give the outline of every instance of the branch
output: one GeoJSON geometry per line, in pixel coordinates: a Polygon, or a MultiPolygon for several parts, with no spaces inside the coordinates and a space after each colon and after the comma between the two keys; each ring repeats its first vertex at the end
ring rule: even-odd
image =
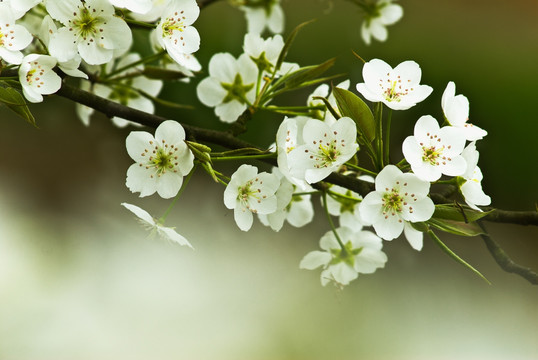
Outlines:
{"type": "MultiPolygon", "coordinates": [[[[166,119],[158,116],[134,109],[128,107],[74,87],[64,83],[61,88],[56,94],[76,102],[83,104],[103,113],[109,117],[117,116],[140,124],[155,128],[166,119]]],[[[193,140],[206,142],[222,146],[229,149],[248,148],[259,148],[259,147],[234,137],[232,133],[201,128],[186,124],[181,123],[185,130],[188,137],[193,140]]],[[[488,210],[496,210],[482,219],[493,222],[518,224],[521,225],[533,225],[538,226],[538,213],[533,211],[514,211],[500,210],[489,208],[488,210]]],[[[373,189],[373,184],[358,179],[352,176],[348,176],[336,173],[332,173],[326,180],[326,181],[349,189],[365,196],[373,189]]],[[[436,203],[452,203],[452,201],[439,194],[432,193],[431,198],[436,203]]],[[[268,163],[275,166],[275,159],[262,159],[268,163]]]]}
{"type": "MultiPolygon", "coordinates": [[[[485,207],[484,211],[494,211],[481,219],[492,222],[504,223],[508,223],[520,225],[531,225],[538,226],[538,212],[534,211],[512,211],[497,209],[490,207],[485,207]]],[[[453,203],[453,201],[437,193],[433,193],[429,195],[436,204],[443,204],[453,203]]]]}
{"type": "Polygon", "coordinates": [[[482,224],[478,222],[479,226],[484,230],[485,234],[482,234],[481,236],[487,247],[492,256],[501,268],[505,271],[510,273],[514,273],[524,278],[534,285],[538,284],[538,274],[531,269],[520,265],[514,262],[505,252],[499,245],[498,243],[491,238],[482,224]]]}

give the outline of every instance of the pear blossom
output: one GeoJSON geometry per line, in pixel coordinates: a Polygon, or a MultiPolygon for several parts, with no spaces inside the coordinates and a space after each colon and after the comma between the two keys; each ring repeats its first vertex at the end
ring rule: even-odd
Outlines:
{"type": "Polygon", "coordinates": [[[400,5],[392,3],[392,0],[380,0],[371,7],[366,7],[366,17],[361,27],[361,35],[365,43],[369,46],[372,37],[379,41],[384,41],[388,38],[388,33],[386,29],[386,25],[391,25],[400,20],[403,15],[403,9],[400,5]]]}
{"type": "Polygon", "coordinates": [[[288,221],[293,227],[301,227],[312,221],[314,213],[313,205],[310,199],[311,195],[293,195],[298,191],[296,187],[283,176],[279,169],[275,167],[272,172],[280,179],[280,185],[275,194],[277,201],[277,209],[273,212],[269,214],[257,214],[263,225],[270,226],[273,231],[278,231],[282,228],[284,221],[288,221]]]}
{"type": "MultiPolygon", "coordinates": [[[[338,113],[339,110],[337,105],[336,100],[334,95],[330,89],[329,85],[325,84],[320,84],[309,96],[307,101],[307,105],[313,107],[322,105],[326,105],[323,101],[318,99],[314,99],[314,97],[322,97],[326,98],[329,103],[334,110],[338,113]]],[[[332,125],[337,120],[329,110],[325,109],[326,110],[312,110],[313,115],[311,116],[314,118],[325,121],[328,125],[332,125]]],[[[348,90],[350,85],[350,80],[346,80],[334,86],[343,89],[348,90]]]]}
{"type": "Polygon", "coordinates": [[[53,94],[61,88],[61,78],[52,70],[56,65],[56,59],[50,56],[46,55],[31,54],[24,57],[18,71],[19,78],[25,98],[29,101],[35,103],[43,101],[43,95],[53,94]]]}
{"type": "Polygon", "coordinates": [[[279,171],[293,184],[304,191],[309,187],[308,183],[303,179],[297,178],[291,175],[292,164],[289,159],[290,152],[299,146],[304,145],[303,134],[303,129],[305,125],[311,118],[301,116],[291,118],[285,117],[278,129],[276,137],[277,156],[277,160],[279,171]]]}
{"type": "Polygon", "coordinates": [[[186,66],[187,61],[185,56],[196,52],[200,46],[200,37],[198,31],[192,25],[199,16],[200,10],[195,0],[172,0],[162,15],[161,19],[155,30],[157,40],[160,46],[165,49],[172,59],[181,65],[186,66]]]}
{"type": "Polygon", "coordinates": [[[248,33],[255,33],[259,34],[263,32],[266,27],[274,34],[282,33],[284,29],[284,13],[280,4],[280,0],[246,0],[244,5],[239,8],[244,11],[247,21],[248,33]]]}
{"type": "Polygon", "coordinates": [[[405,61],[401,63],[394,69],[384,61],[379,59],[373,59],[364,64],[362,73],[364,82],[357,84],[356,89],[368,100],[374,102],[383,102],[385,105],[394,110],[404,110],[408,109],[427,98],[433,90],[430,86],[424,85],[420,85],[421,74],[421,70],[418,64],[413,61],[405,61]]]}
{"type": "Polygon", "coordinates": [[[339,217],[339,222],[340,226],[349,228],[355,231],[359,231],[363,229],[363,225],[359,209],[360,200],[362,200],[362,196],[359,194],[350,190],[337,185],[333,185],[328,189],[333,193],[340,194],[342,197],[335,195],[328,194],[327,198],[327,206],[329,214],[339,217]]]}
{"type": "MultiPolygon", "coordinates": [[[[88,78],[87,74],[78,69],[81,62],[81,58],[79,54],[76,54],[74,57],[66,61],[58,62],[58,67],[66,74],[70,76],[83,78],[86,79],[88,78]]],[[[57,32],[57,28],[55,23],[49,15],[46,15],[43,19],[39,31],[39,36],[41,41],[48,47],[50,42],[50,37],[57,32]]]]}
{"type": "Polygon", "coordinates": [[[470,141],[482,139],[488,132],[468,122],[469,118],[469,101],[463,94],[455,95],[455,84],[451,80],[448,84],[444,92],[443,92],[441,104],[445,117],[450,125],[462,130],[465,138],[470,141]]]}
{"type": "Polygon", "coordinates": [[[156,220],[146,211],[137,206],[131,204],[125,203],[121,203],[122,207],[123,206],[137,216],[139,220],[144,226],[149,228],[151,231],[155,231],[162,237],[183,246],[185,245],[193,248],[189,241],[184,237],[176,232],[173,228],[169,227],[165,227],[159,220],[156,220]]]}
{"type": "Polygon", "coordinates": [[[47,0],[46,8],[51,17],[61,22],[64,26],[51,36],[49,47],[50,55],[54,56],[60,62],[67,62],[78,54],[89,64],[95,65],[107,63],[114,57],[118,57],[127,51],[132,42],[132,36],[130,28],[124,20],[114,15],[114,7],[106,0],[47,0]]]}
{"type": "Polygon", "coordinates": [[[313,251],[307,254],[302,260],[300,264],[301,269],[313,270],[321,266],[324,268],[321,274],[321,282],[323,286],[332,281],[341,286],[347,285],[352,281],[357,278],[359,273],[368,274],[374,273],[379,268],[383,268],[387,260],[387,256],[382,250],[382,240],[370,231],[355,231],[346,227],[340,227],[335,230],[343,243],[345,250],[341,247],[336,238],[333,231],[327,232],[320,240],[320,247],[325,251],[313,251]]]}
{"type": "MultiPolygon", "coordinates": [[[[151,9],[147,12],[144,13],[134,12],[130,15],[135,19],[141,21],[149,22],[153,22],[159,19],[167,8],[172,0],[150,0],[151,4],[151,9]]],[[[128,3],[128,0],[124,1],[128,3]]]]}
{"type": "Polygon", "coordinates": [[[290,151],[288,158],[288,165],[290,169],[291,176],[304,180],[308,183],[315,183],[324,179],[343,164],[354,156],[358,149],[358,145],[356,142],[356,126],[354,121],[348,117],[342,117],[331,126],[322,121],[314,119],[308,120],[304,126],[302,136],[305,143],[290,151]]]}
{"type": "Polygon", "coordinates": [[[229,123],[234,122],[255,99],[255,84],[257,80],[258,71],[256,66],[246,54],[242,54],[237,60],[229,53],[216,53],[211,59],[209,63],[209,76],[201,81],[197,87],[197,93],[198,97],[203,104],[210,107],[215,107],[215,114],[223,121],[229,123]]]}
{"type": "Polygon", "coordinates": [[[140,192],[140,197],[151,195],[156,192],[163,198],[171,198],[177,195],[183,182],[183,177],[191,171],[193,167],[194,156],[184,141],[185,135],[183,127],[177,122],[173,120],[166,120],[157,127],[154,136],[144,131],[133,131],[127,136],[126,143],[127,153],[136,162],[129,167],[127,173],[126,186],[133,192],[140,192]]]}
{"type": "MultiPolygon", "coordinates": [[[[430,188],[429,182],[422,180],[412,173],[404,173],[393,165],[387,165],[377,176],[375,180],[375,190],[366,195],[359,206],[359,211],[364,222],[373,226],[378,236],[386,240],[391,240],[399,236],[404,230],[405,222],[423,222],[431,218],[435,208],[432,200],[427,196],[430,188]]],[[[418,250],[422,247],[422,243],[418,244],[413,239],[408,239],[413,247],[418,250]]]]}
{"type": "Polygon", "coordinates": [[[3,60],[8,63],[13,64],[21,64],[23,57],[21,50],[25,49],[32,41],[32,36],[28,30],[23,26],[15,23],[16,18],[8,4],[0,2],[0,60],[3,60]]]}
{"type": "Polygon", "coordinates": [[[251,228],[253,221],[253,213],[260,214],[269,214],[276,211],[278,201],[275,194],[279,187],[280,181],[276,175],[264,172],[258,173],[258,169],[252,165],[242,164],[232,176],[224,192],[224,203],[227,208],[234,210],[234,218],[239,228],[243,231],[247,231],[251,228]]]}
{"type": "MultiPolygon", "coordinates": [[[[267,74],[272,74],[277,63],[280,54],[284,46],[284,41],[281,35],[278,34],[265,40],[257,33],[247,33],[244,38],[243,49],[244,51],[256,64],[260,72],[267,74]]],[[[276,75],[283,75],[299,69],[299,65],[295,63],[283,62],[277,72],[276,75]]]]}
{"type": "Polygon", "coordinates": [[[406,160],[410,164],[413,171],[419,178],[429,181],[435,181],[439,179],[442,174],[453,176],[458,176],[463,174],[467,167],[466,161],[461,155],[465,145],[465,138],[462,137],[460,132],[456,127],[447,126],[440,128],[437,122],[431,115],[421,116],[415,125],[414,132],[414,136],[410,136],[405,139],[402,146],[402,150],[406,160]]]}
{"type": "Polygon", "coordinates": [[[152,8],[153,4],[153,0],[109,0],[110,3],[116,7],[125,8],[135,13],[144,14],[148,13],[152,8]]]}
{"type": "Polygon", "coordinates": [[[28,11],[38,4],[42,2],[42,0],[0,0],[0,14],[4,13],[9,10],[16,19],[18,19],[25,15],[28,11]]]}
{"type": "Polygon", "coordinates": [[[463,151],[462,154],[468,165],[467,171],[462,176],[463,182],[460,186],[460,190],[467,204],[472,208],[479,211],[482,211],[477,205],[485,206],[490,205],[491,201],[490,197],[484,193],[481,184],[483,177],[481,170],[477,165],[479,157],[479,154],[476,148],[475,142],[471,142],[463,151]]]}
{"type": "MultiPolygon", "coordinates": [[[[126,77],[121,79],[122,76],[142,71],[144,66],[139,65],[116,74],[121,80],[111,81],[105,84],[99,83],[90,84],[89,82],[82,82],[81,88],[102,97],[135,109],[150,113],[154,113],[154,105],[152,101],[139,93],[142,91],[149,96],[156,97],[162,88],[163,84],[161,80],[150,79],[141,75],[134,77],[126,77]]],[[[106,72],[109,73],[116,69],[120,69],[128,65],[139,61],[142,57],[137,53],[130,53],[118,59],[117,63],[111,62],[106,65],[106,72]]],[[[79,112],[79,116],[85,125],[88,126],[90,117],[94,110],[83,105],[76,105],[83,110],[79,112]]],[[[118,127],[124,127],[128,125],[140,126],[139,124],[114,116],[111,121],[118,127]]]]}

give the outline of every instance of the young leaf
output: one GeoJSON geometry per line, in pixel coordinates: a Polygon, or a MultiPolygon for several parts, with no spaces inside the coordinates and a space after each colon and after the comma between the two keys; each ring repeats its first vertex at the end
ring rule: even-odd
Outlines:
{"type": "Polygon", "coordinates": [[[275,72],[279,70],[287,54],[290,47],[296,36],[301,28],[315,21],[316,20],[311,20],[300,24],[296,27],[294,29],[290,34],[286,40],[286,41],[279,55],[275,68],[275,72]]]}
{"type": "Polygon", "coordinates": [[[36,122],[34,117],[30,111],[23,96],[19,92],[12,88],[8,87],[0,86],[0,103],[2,103],[33,126],[37,127],[36,122]]]}
{"type": "Polygon", "coordinates": [[[373,115],[369,107],[355,94],[347,90],[333,86],[332,91],[335,97],[339,109],[342,116],[347,116],[354,120],[357,125],[357,129],[360,135],[359,136],[370,142],[375,138],[375,123],[373,115]]]}
{"type": "Polygon", "coordinates": [[[315,79],[321,75],[334,65],[336,59],[332,58],[319,65],[308,66],[299,69],[293,73],[289,75],[285,83],[285,88],[290,89],[294,89],[300,87],[304,83],[309,82],[314,79],[315,79]]]}
{"type": "Polygon", "coordinates": [[[484,234],[483,230],[474,222],[470,223],[466,223],[462,221],[451,220],[447,219],[432,218],[426,222],[426,223],[439,230],[457,235],[464,236],[470,236],[470,237],[479,235],[484,234]]]}
{"type": "Polygon", "coordinates": [[[460,222],[467,222],[469,223],[474,222],[490,214],[493,210],[486,212],[482,212],[474,210],[456,206],[444,204],[439,204],[435,206],[435,211],[432,218],[441,219],[452,220],[460,222]]]}
{"type": "Polygon", "coordinates": [[[466,267],[472,271],[480,277],[490,285],[492,284],[487,279],[487,278],[471,265],[464,260],[456,254],[441,241],[434,232],[430,230],[428,234],[440,248],[452,258],[459,263],[466,267]]]}

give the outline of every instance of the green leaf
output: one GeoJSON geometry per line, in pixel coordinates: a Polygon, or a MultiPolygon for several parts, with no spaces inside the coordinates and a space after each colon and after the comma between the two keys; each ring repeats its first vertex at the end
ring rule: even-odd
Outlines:
{"type": "Polygon", "coordinates": [[[305,83],[310,82],[309,85],[312,85],[312,80],[316,79],[334,65],[336,58],[332,58],[319,65],[315,65],[303,67],[288,75],[285,81],[285,88],[290,89],[294,89],[299,87],[305,83]]]}
{"type": "Polygon", "coordinates": [[[471,223],[476,221],[490,214],[493,210],[486,212],[482,212],[471,209],[460,207],[462,206],[443,204],[439,204],[435,206],[435,211],[433,215],[433,218],[467,222],[471,223]]]}
{"type": "Polygon", "coordinates": [[[0,84],[0,103],[2,103],[33,126],[37,128],[36,122],[34,117],[30,111],[24,98],[18,91],[11,87],[5,87],[3,86],[5,83],[0,84]]]}
{"type": "Polygon", "coordinates": [[[286,41],[279,55],[277,62],[275,66],[275,72],[277,72],[280,68],[286,56],[291,45],[299,31],[300,30],[305,26],[315,21],[316,20],[312,20],[302,23],[295,27],[286,40],[286,41]]]}
{"type": "Polygon", "coordinates": [[[439,230],[457,235],[464,236],[475,236],[480,235],[484,233],[480,226],[474,222],[470,223],[465,223],[464,221],[460,221],[445,219],[432,218],[426,222],[426,223],[439,230]]]}
{"type": "Polygon", "coordinates": [[[375,132],[376,124],[372,112],[366,103],[356,95],[350,91],[333,86],[332,91],[335,97],[339,109],[342,116],[347,116],[354,120],[357,125],[357,129],[359,134],[359,139],[364,139],[370,143],[375,137],[375,132]]]}
{"type": "Polygon", "coordinates": [[[471,265],[464,260],[456,254],[441,241],[439,237],[432,231],[431,230],[427,233],[441,249],[452,258],[459,263],[472,271],[480,277],[490,285],[492,284],[487,279],[487,278],[471,265]]]}

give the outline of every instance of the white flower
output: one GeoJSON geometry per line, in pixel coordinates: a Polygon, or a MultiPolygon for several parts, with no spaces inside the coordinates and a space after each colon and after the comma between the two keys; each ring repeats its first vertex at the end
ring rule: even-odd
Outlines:
{"type": "MultiPolygon", "coordinates": [[[[339,111],[334,94],[330,90],[329,85],[325,84],[321,84],[309,96],[307,101],[307,105],[312,107],[326,104],[323,101],[318,99],[313,98],[317,96],[326,98],[333,109],[338,113],[339,111]]],[[[337,120],[329,110],[325,109],[326,110],[315,110],[312,117],[321,120],[325,121],[328,125],[332,125],[337,120]]],[[[337,88],[345,89],[345,90],[349,89],[350,83],[349,79],[342,82],[336,85],[337,88]]]]}
{"type": "Polygon", "coordinates": [[[277,161],[280,172],[293,184],[297,186],[302,190],[306,190],[309,186],[304,179],[296,178],[291,175],[291,170],[289,156],[290,152],[299,146],[304,144],[303,135],[303,130],[304,126],[311,118],[299,116],[292,118],[285,117],[283,121],[280,125],[276,135],[277,155],[277,161]]]}
{"type": "MultiPolygon", "coordinates": [[[[421,222],[426,221],[432,217],[435,208],[431,199],[427,196],[429,191],[430,185],[429,183],[420,179],[415,175],[411,173],[402,173],[395,165],[387,165],[378,175],[375,180],[375,190],[365,196],[359,207],[362,218],[367,224],[372,224],[378,236],[386,240],[391,240],[399,236],[404,229],[404,222],[421,222]]],[[[422,243],[418,244],[410,241],[412,247],[418,250],[422,247],[422,243]]]]}
{"type": "Polygon", "coordinates": [[[238,117],[242,114],[247,107],[247,102],[252,103],[255,98],[255,86],[258,71],[256,66],[246,54],[242,54],[237,60],[229,53],[216,53],[211,59],[209,63],[209,76],[201,81],[197,87],[197,93],[198,97],[203,104],[210,107],[215,107],[215,113],[222,121],[230,123],[236,121],[238,117]]]}
{"type": "Polygon", "coordinates": [[[303,179],[308,183],[315,183],[321,181],[347,161],[354,156],[358,148],[356,141],[356,126],[354,121],[350,118],[346,117],[342,117],[331,126],[322,121],[314,119],[308,120],[304,126],[302,136],[304,144],[297,147],[290,152],[288,158],[288,164],[292,176],[299,179],[303,179]]]}
{"type": "MultiPolygon", "coordinates": [[[[119,80],[111,81],[105,84],[97,83],[89,85],[87,81],[80,87],[99,96],[132,108],[149,113],[154,113],[154,103],[138,91],[142,91],[148,95],[156,97],[162,88],[163,84],[162,80],[149,79],[141,75],[134,77],[129,77],[119,80]]],[[[129,53],[119,59],[115,65],[112,61],[106,65],[107,74],[111,72],[115,69],[119,69],[142,59],[138,53],[129,53]]],[[[112,122],[119,127],[124,127],[128,125],[140,126],[139,124],[117,117],[112,117],[112,122]]],[[[143,66],[140,65],[115,75],[121,78],[124,75],[135,73],[143,70],[143,66]]],[[[80,114],[83,122],[86,126],[89,125],[89,117],[93,112],[93,110],[89,110],[80,114]]],[[[79,105],[81,108],[86,106],[79,105]]]]}
{"type": "Polygon", "coordinates": [[[465,181],[460,187],[460,190],[467,204],[472,208],[479,211],[483,211],[476,205],[486,206],[491,204],[491,198],[484,193],[481,184],[483,177],[481,170],[477,165],[479,157],[479,153],[476,149],[475,142],[472,142],[463,150],[462,155],[467,162],[468,166],[467,171],[462,176],[465,181]]]}
{"type": "Polygon", "coordinates": [[[284,13],[280,4],[280,0],[261,0],[249,5],[241,6],[240,9],[244,11],[246,16],[248,28],[248,33],[262,33],[265,28],[268,28],[274,34],[282,33],[284,28],[284,13]]]}
{"type": "Polygon", "coordinates": [[[368,100],[374,102],[382,102],[390,108],[394,110],[405,110],[424,100],[433,90],[430,86],[424,85],[420,85],[421,74],[421,70],[418,64],[413,61],[407,61],[400,63],[394,70],[390,65],[379,59],[373,59],[365,64],[362,71],[364,82],[357,84],[356,89],[368,100]]]}
{"type": "Polygon", "coordinates": [[[35,103],[43,101],[43,95],[53,94],[61,88],[61,78],[52,70],[56,64],[56,59],[50,56],[46,55],[31,54],[24,57],[18,71],[19,78],[22,88],[24,96],[31,102],[35,103]]]}
{"type": "MultiPolygon", "coordinates": [[[[152,4],[151,8],[148,12],[144,13],[132,13],[131,16],[135,19],[141,21],[149,22],[153,22],[159,19],[164,12],[172,0],[150,0],[151,4],[152,4]]],[[[124,1],[127,2],[128,0],[124,1]]]]}
{"type": "Polygon", "coordinates": [[[447,126],[440,128],[437,122],[431,115],[421,116],[415,125],[414,132],[414,136],[410,136],[405,139],[402,146],[402,150],[406,160],[410,164],[413,171],[419,178],[429,181],[435,181],[439,179],[442,174],[453,176],[458,176],[463,174],[467,167],[466,161],[461,155],[465,145],[465,138],[461,137],[461,132],[455,127],[447,126]]]}
{"type": "Polygon", "coordinates": [[[337,194],[344,195],[341,197],[334,195],[328,194],[327,198],[327,205],[329,213],[334,216],[339,216],[339,222],[340,226],[349,228],[355,231],[359,231],[362,230],[363,225],[360,214],[359,207],[360,202],[352,199],[362,200],[362,196],[359,194],[350,190],[337,185],[332,185],[329,190],[337,194]]]}
{"type": "Polygon", "coordinates": [[[469,119],[469,101],[463,94],[455,95],[455,84],[451,80],[448,84],[443,94],[441,103],[444,114],[449,124],[462,130],[465,137],[468,141],[473,141],[481,139],[488,134],[486,131],[467,122],[469,119]]]}
{"type": "MultiPolygon", "coordinates": [[[[244,38],[243,48],[245,53],[255,62],[259,70],[267,74],[271,74],[273,72],[280,54],[284,46],[284,41],[281,35],[278,34],[270,38],[264,40],[258,33],[247,33],[244,38]]],[[[277,75],[283,75],[299,69],[299,65],[295,63],[283,62],[277,72],[277,75]]]]}
{"type": "Polygon", "coordinates": [[[65,26],[50,36],[49,53],[61,62],[66,62],[76,57],[77,53],[89,64],[103,64],[108,62],[114,57],[118,57],[127,51],[132,42],[131,30],[124,20],[114,15],[114,7],[106,0],[47,0],[46,9],[53,18],[61,22],[65,26]]]}
{"type": "Polygon", "coordinates": [[[140,192],[140,197],[151,195],[156,192],[163,198],[172,198],[178,193],[183,182],[183,176],[187,175],[193,167],[194,156],[184,141],[185,137],[184,128],[177,122],[170,119],[160,124],[155,131],[155,137],[147,132],[143,131],[134,131],[129,134],[126,140],[126,146],[129,156],[137,162],[130,166],[127,172],[126,186],[133,192],[140,192]]]}
{"type": "Polygon", "coordinates": [[[24,15],[32,8],[43,1],[41,0],[0,0],[0,14],[5,13],[8,8],[16,19],[20,18],[24,15]]]}
{"type": "Polygon", "coordinates": [[[366,18],[361,27],[361,35],[364,41],[368,46],[371,42],[371,37],[372,37],[379,41],[386,41],[388,34],[386,27],[387,25],[391,25],[400,20],[403,15],[403,8],[397,4],[392,4],[392,0],[379,0],[372,9],[371,12],[366,14],[366,18]]]}
{"type": "MultiPolygon", "coordinates": [[[[76,54],[76,56],[66,61],[58,62],[58,67],[66,74],[70,76],[83,78],[87,79],[88,77],[86,74],[78,69],[81,62],[81,58],[79,54],[76,54]]],[[[42,42],[48,47],[49,45],[51,35],[55,34],[57,31],[56,25],[50,16],[46,15],[43,19],[43,21],[39,30],[39,35],[42,42]]]]}
{"type": "Polygon", "coordinates": [[[166,239],[168,239],[180,245],[185,245],[193,248],[189,241],[181,235],[176,232],[174,228],[168,227],[163,226],[159,221],[155,221],[155,219],[146,211],[137,206],[131,204],[125,203],[120,204],[126,208],[137,216],[142,224],[149,228],[150,230],[155,231],[161,236],[166,239]]]}
{"type": "Polygon", "coordinates": [[[117,7],[125,8],[135,13],[141,14],[145,14],[152,10],[153,2],[152,0],[108,0],[111,4],[117,7]]]}
{"type": "Polygon", "coordinates": [[[234,209],[234,218],[239,228],[243,231],[247,231],[251,228],[253,221],[253,213],[262,214],[268,214],[277,210],[277,198],[275,194],[280,184],[279,178],[275,175],[264,172],[258,174],[258,169],[252,165],[242,164],[232,176],[224,192],[224,204],[229,209],[234,209]]]}
{"type": "Polygon", "coordinates": [[[23,56],[21,50],[25,49],[32,41],[32,36],[28,30],[21,25],[15,23],[16,18],[10,9],[9,4],[0,3],[0,59],[2,59],[8,63],[13,64],[21,64],[23,56]]]}
{"type": "Polygon", "coordinates": [[[284,221],[288,221],[292,226],[301,227],[312,221],[314,213],[313,206],[310,199],[311,195],[294,196],[293,193],[297,191],[294,185],[285,178],[278,168],[273,168],[273,172],[280,180],[280,185],[275,194],[277,201],[277,209],[273,212],[269,214],[258,214],[261,222],[266,226],[270,226],[273,231],[278,231],[282,228],[284,221]]]}
{"type": "Polygon", "coordinates": [[[311,270],[323,266],[323,270],[321,274],[321,282],[324,287],[328,282],[333,281],[340,285],[346,285],[353,280],[357,278],[359,273],[369,274],[374,273],[377,268],[383,268],[387,260],[387,256],[382,250],[382,240],[370,231],[355,231],[346,227],[341,227],[336,230],[342,242],[344,243],[345,251],[341,248],[332,230],[328,232],[320,239],[320,246],[324,251],[313,251],[307,254],[302,260],[299,268],[311,270]]]}
{"type": "Polygon", "coordinates": [[[187,66],[187,62],[184,56],[196,52],[200,46],[200,37],[198,31],[192,25],[199,16],[200,10],[195,0],[173,0],[162,14],[162,17],[156,28],[157,40],[162,47],[167,51],[171,58],[175,60],[179,65],[187,66]]]}

